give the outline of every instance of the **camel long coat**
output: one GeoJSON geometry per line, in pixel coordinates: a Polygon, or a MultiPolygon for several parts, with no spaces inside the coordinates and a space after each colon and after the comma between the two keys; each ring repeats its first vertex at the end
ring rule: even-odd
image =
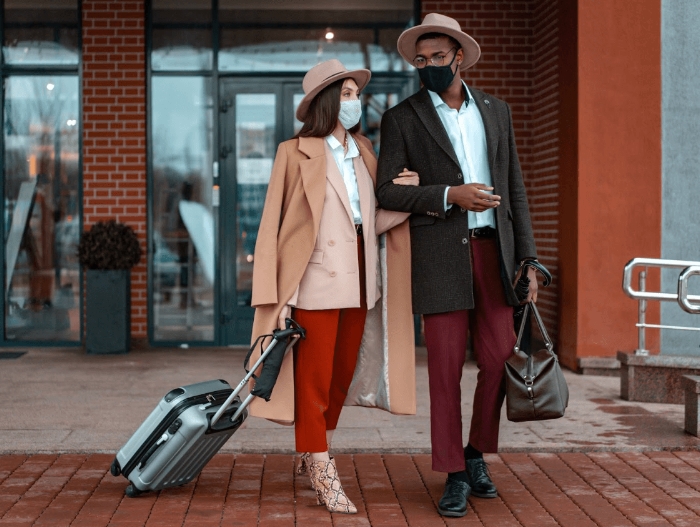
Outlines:
{"type": "MultiPolygon", "coordinates": [[[[299,138],[284,142],[279,147],[273,167],[255,249],[252,304],[256,309],[251,340],[276,328],[279,313],[296,293],[317,245],[328,184],[329,161],[324,138],[299,138]]],[[[382,296],[372,306],[368,299],[368,314],[353,381],[345,404],[379,407],[397,414],[414,414],[416,405],[414,336],[410,292],[410,239],[408,222],[404,221],[379,237],[377,245],[373,239],[365,239],[365,250],[377,251],[376,282],[382,296]]],[[[250,408],[251,415],[289,424],[294,422],[294,385],[292,356],[290,352],[285,358],[270,401],[255,399],[250,408]]],[[[376,159],[369,140],[361,136],[353,136],[359,147],[361,157],[374,185],[376,180],[376,159]]],[[[251,363],[259,357],[259,349],[254,352],[251,363]]],[[[369,195],[374,210],[374,192],[369,195]]]]}

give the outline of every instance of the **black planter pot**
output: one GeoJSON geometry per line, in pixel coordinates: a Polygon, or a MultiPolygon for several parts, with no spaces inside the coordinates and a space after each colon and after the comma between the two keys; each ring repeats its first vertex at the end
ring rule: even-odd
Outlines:
{"type": "Polygon", "coordinates": [[[87,274],[87,290],[86,351],[90,354],[109,354],[128,353],[130,345],[130,270],[92,270],[88,269],[87,274]]]}

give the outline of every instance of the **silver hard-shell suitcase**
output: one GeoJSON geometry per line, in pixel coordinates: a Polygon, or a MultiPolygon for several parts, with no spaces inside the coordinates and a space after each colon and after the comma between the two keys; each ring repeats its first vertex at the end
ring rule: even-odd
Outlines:
{"type": "Polygon", "coordinates": [[[114,476],[123,475],[131,483],[126,490],[127,496],[134,497],[146,491],[152,491],[186,484],[196,477],[204,467],[241,425],[247,417],[247,407],[256,395],[269,400],[283,357],[299,338],[304,338],[306,332],[291,319],[287,319],[287,328],[258,338],[245,359],[246,374],[234,391],[225,380],[213,380],[176,388],[164,396],[156,407],[117,454],[111,466],[111,472],[114,476]],[[247,367],[252,351],[265,337],[272,337],[270,343],[249,372],[247,367]],[[239,394],[252,376],[256,378],[255,387],[242,403],[239,394]],[[258,378],[254,374],[261,365],[262,369],[258,378]]]}

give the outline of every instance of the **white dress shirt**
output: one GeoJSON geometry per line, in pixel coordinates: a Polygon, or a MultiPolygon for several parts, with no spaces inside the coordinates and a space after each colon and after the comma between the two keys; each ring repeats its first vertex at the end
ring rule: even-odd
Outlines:
{"type": "Polygon", "coordinates": [[[327,136],[326,139],[339,170],[343,178],[348,195],[355,224],[362,224],[362,219],[360,209],[360,202],[359,193],[355,171],[353,163],[353,159],[360,155],[359,150],[353,138],[346,131],[348,144],[348,150],[345,154],[343,146],[333,134],[327,136]]]}
{"type": "MultiPolygon", "coordinates": [[[[465,83],[463,83],[466,97],[459,110],[451,109],[437,93],[428,90],[429,94],[452,145],[460,165],[464,179],[464,183],[481,183],[487,186],[493,186],[488,161],[486,138],[483,120],[474,100],[465,83]]],[[[468,222],[469,228],[496,227],[494,209],[488,209],[483,212],[468,212],[468,222]]],[[[447,205],[447,194],[449,187],[445,190],[444,200],[446,211],[453,205],[447,205]]]]}

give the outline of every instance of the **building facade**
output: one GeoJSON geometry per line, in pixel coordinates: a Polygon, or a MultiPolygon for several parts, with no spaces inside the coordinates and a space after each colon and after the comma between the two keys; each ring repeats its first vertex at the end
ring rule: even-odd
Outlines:
{"type": "MultiPolygon", "coordinates": [[[[114,218],[135,228],[147,257],[132,271],[132,337],[152,345],[235,345],[249,342],[251,325],[250,284],[257,227],[276,145],[299,129],[293,113],[302,95],[301,80],[309,66],[335,56],[350,68],[368,67],[374,75],[363,96],[363,127],[378,151],[381,146],[379,127],[382,112],[418,89],[417,75],[396,53],[396,37],[431,11],[454,17],[482,46],[482,60],[466,74],[465,81],[510,103],[541,261],[554,273],[554,285],[540,293],[540,306],[563,363],[576,370],[581,357],[614,357],[617,350],[635,349],[637,305],[620,291],[622,268],[634,256],[660,257],[663,233],[674,231],[672,210],[680,206],[667,187],[675,176],[662,172],[662,153],[691,148],[662,140],[662,63],[672,65],[663,78],[678,76],[677,48],[685,46],[682,27],[690,31],[694,3],[653,0],[507,0],[477,1],[351,0],[337,6],[318,0],[289,3],[277,0],[5,0],[2,11],[4,98],[3,167],[5,296],[3,346],[80,344],[82,337],[82,279],[74,252],[81,232],[97,221],[114,218]]],[[[678,236],[677,246],[698,230],[697,221],[678,236]]],[[[671,257],[675,249],[664,234],[664,257],[671,257]]],[[[659,306],[650,306],[649,322],[660,320],[659,306]]],[[[678,110],[677,120],[685,117],[673,100],[664,99],[664,106],[678,110]]],[[[659,339],[651,335],[651,349],[659,349],[659,339]]],[[[659,279],[652,274],[649,287],[659,287],[659,279]]]]}

